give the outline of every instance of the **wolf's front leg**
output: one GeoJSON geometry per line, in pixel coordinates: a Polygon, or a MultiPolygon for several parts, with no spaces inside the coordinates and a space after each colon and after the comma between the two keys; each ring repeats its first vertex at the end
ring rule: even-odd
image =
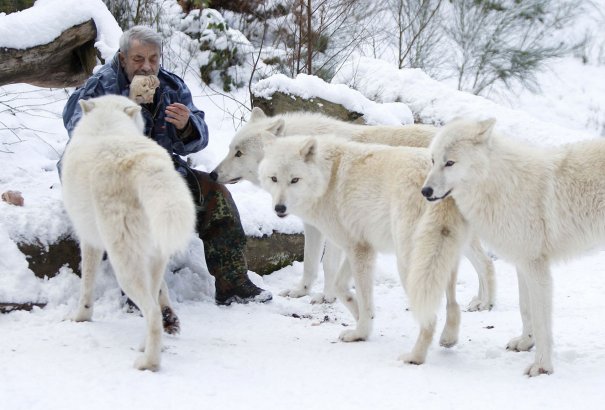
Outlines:
{"type": "Polygon", "coordinates": [[[103,250],[97,249],[82,241],[80,242],[82,275],[80,289],[80,294],[77,311],[73,315],[71,319],[77,322],[86,321],[92,320],[94,297],[94,285],[96,272],[102,259],[103,254],[103,250]]]}
{"type": "Polygon", "coordinates": [[[541,259],[531,262],[527,268],[523,268],[523,276],[525,276],[528,293],[532,325],[535,337],[536,344],[535,361],[526,369],[525,374],[531,377],[537,376],[543,374],[551,374],[554,370],[552,362],[552,280],[549,263],[546,260],[541,259]]]}
{"type": "MultiPolygon", "coordinates": [[[[362,341],[366,340],[369,336],[371,332],[374,318],[373,293],[373,273],[376,256],[376,252],[367,245],[359,245],[351,249],[346,251],[347,256],[355,284],[357,299],[357,306],[358,318],[355,329],[346,330],[340,334],[340,339],[345,342],[362,341]]],[[[339,283],[341,291],[343,284],[339,283]]]]}
{"type": "Polygon", "coordinates": [[[517,274],[519,294],[519,304],[522,321],[523,330],[522,331],[522,335],[511,339],[506,346],[507,350],[520,352],[521,351],[529,351],[534,345],[534,341],[532,331],[532,319],[530,310],[529,297],[525,275],[517,267],[517,274]]]}
{"type": "Polygon", "coordinates": [[[318,303],[333,303],[336,299],[336,287],[335,280],[338,274],[338,272],[343,262],[343,252],[333,243],[327,240],[325,247],[325,251],[322,259],[322,263],[324,272],[324,292],[316,295],[311,299],[311,303],[315,304],[318,303]]]}
{"type": "Polygon", "coordinates": [[[314,282],[316,281],[320,260],[324,245],[324,236],[318,229],[311,225],[304,223],[304,255],[303,276],[300,283],[294,288],[285,290],[279,293],[282,296],[296,298],[308,295],[314,282]]]}

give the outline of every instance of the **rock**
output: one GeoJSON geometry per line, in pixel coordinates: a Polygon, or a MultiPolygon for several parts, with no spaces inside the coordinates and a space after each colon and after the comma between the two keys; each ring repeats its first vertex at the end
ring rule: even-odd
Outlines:
{"type": "Polygon", "coordinates": [[[2,193],[1,197],[2,201],[6,202],[12,205],[19,206],[23,206],[24,204],[24,199],[20,191],[14,191],[10,190],[3,193],[2,193]]]}

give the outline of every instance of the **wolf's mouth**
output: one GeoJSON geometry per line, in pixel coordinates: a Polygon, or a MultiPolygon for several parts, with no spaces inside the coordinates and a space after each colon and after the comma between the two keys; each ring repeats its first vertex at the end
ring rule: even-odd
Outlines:
{"type": "Polygon", "coordinates": [[[283,218],[289,215],[287,214],[289,213],[277,213],[276,211],[276,215],[281,218],[283,218]]]}
{"type": "Polygon", "coordinates": [[[431,202],[441,200],[446,198],[450,194],[452,190],[450,188],[450,190],[446,192],[443,196],[439,197],[431,196],[433,197],[427,197],[426,199],[431,202]]]}
{"type": "Polygon", "coordinates": [[[243,178],[241,177],[238,177],[234,178],[224,183],[227,184],[234,184],[238,182],[243,178]]]}

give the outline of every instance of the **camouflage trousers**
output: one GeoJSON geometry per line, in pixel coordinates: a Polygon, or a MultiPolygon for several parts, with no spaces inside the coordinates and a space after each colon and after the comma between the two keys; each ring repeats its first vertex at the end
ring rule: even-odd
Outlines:
{"type": "Polygon", "coordinates": [[[211,180],[208,173],[188,168],[186,180],[194,198],[197,214],[197,232],[203,242],[206,261],[209,272],[215,279],[217,292],[224,292],[234,288],[248,281],[247,270],[247,263],[245,253],[246,237],[242,227],[238,210],[228,189],[223,185],[211,180]]]}

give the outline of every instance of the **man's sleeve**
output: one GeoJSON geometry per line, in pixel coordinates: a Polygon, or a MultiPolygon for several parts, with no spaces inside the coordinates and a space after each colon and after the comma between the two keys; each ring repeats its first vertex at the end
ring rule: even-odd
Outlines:
{"type": "Polygon", "coordinates": [[[179,102],[187,106],[190,111],[189,123],[187,127],[191,126],[191,130],[176,141],[173,142],[173,150],[176,154],[185,156],[199,151],[206,147],[209,139],[207,126],[205,122],[205,113],[193,105],[191,93],[185,84],[182,84],[179,94],[179,102]]]}
{"type": "Polygon", "coordinates": [[[88,99],[103,94],[103,90],[99,91],[98,88],[99,80],[93,77],[81,88],[77,89],[69,98],[65,106],[62,114],[64,125],[70,138],[73,130],[82,116],[82,111],[79,102],[82,99],[88,99]]]}

